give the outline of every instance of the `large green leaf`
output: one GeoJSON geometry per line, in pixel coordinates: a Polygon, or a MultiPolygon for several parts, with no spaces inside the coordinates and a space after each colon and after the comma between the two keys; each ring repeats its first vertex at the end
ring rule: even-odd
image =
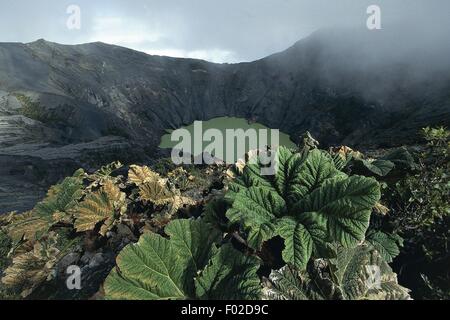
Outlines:
{"type": "Polygon", "coordinates": [[[227,212],[227,217],[233,222],[242,222],[247,226],[257,226],[271,221],[282,214],[285,209],[285,203],[284,199],[269,190],[259,187],[251,187],[237,194],[233,204],[233,209],[227,212]]]}
{"type": "Polygon", "coordinates": [[[117,259],[117,267],[108,277],[105,283],[106,297],[113,299],[185,299],[194,295],[193,279],[197,271],[204,267],[208,260],[213,243],[219,240],[220,234],[207,224],[200,221],[188,220],[175,220],[166,227],[166,233],[170,236],[170,240],[166,239],[159,235],[151,233],[145,234],[141,237],[138,243],[127,246],[119,255],[117,259]]]}
{"type": "Polygon", "coordinates": [[[261,187],[273,193],[277,193],[287,201],[287,206],[299,199],[318,187],[327,180],[333,178],[339,178],[343,179],[348,176],[335,168],[332,157],[326,152],[315,149],[310,152],[306,158],[298,153],[296,153],[285,147],[279,147],[276,154],[276,172],[274,176],[269,176],[261,175],[262,167],[257,164],[250,164],[245,167],[242,175],[235,180],[230,186],[231,191],[228,197],[233,199],[236,194],[251,187],[261,187]]]}
{"type": "MultiPolygon", "coordinates": [[[[360,159],[356,160],[356,162],[361,168],[366,169],[362,171],[369,171],[366,173],[373,174],[374,174],[380,177],[383,177],[390,173],[394,167],[395,166],[393,162],[386,160],[367,160],[360,159]]],[[[365,174],[365,172],[362,173],[365,174]]]]}
{"type": "Polygon", "coordinates": [[[221,236],[219,231],[207,225],[199,220],[195,221],[191,220],[173,220],[165,229],[165,233],[170,236],[171,244],[173,248],[186,264],[185,267],[189,274],[193,274],[205,267],[211,255],[211,246],[220,240],[221,236]]]}
{"type": "Polygon", "coordinates": [[[285,240],[285,247],[282,253],[283,258],[286,262],[296,266],[302,269],[306,268],[306,266],[311,256],[313,249],[313,239],[305,226],[290,217],[286,217],[279,220],[277,230],[279,235],[285,240]]]}
{"type": "Polygon", "coordinates": [[[392,262],[394,258],[400,254],[400,249],[403,245],[403,239],[399,235],[395,234],[390,234],[380,231],[376,231],[370,230],[366,235],[367,242],[371,244],[380,254],[384,259],[388,263],[392,262]]]}
{"type": "Polygon", "coordinates": [[[329,180],[320,188],[315,190],[296,204],[293,210],[294,214],[302,216],[316,214],[320,216],[325,220],[330,240],[337,241],[345,246],[352,246],[364,239],[364,236],[369,224],[370,216],[372,209],[379,200],[381,196],[379,185],[376,180],[359,176],[353,176],[344,180],[329,180]]]}
{"type": "MultiPolygon", "coordinates": [[[[231,199],[232,206],[227,213],[227,217],[234,223],[241,223],[248,232],[247,242],[251,247],[259,249],[263,242],[277,235],[281,236],[286,241],[283,256],[285,261],[300,269],[305,268],[308,261],[313,254],[318,255],[323,254],[326,242],[338,242],[345,246],[352,246],[362,241],[368,227],[371,211],[380,198],[380,186],[374,179],[357,176],[350,177],[336,169],[333,160],[329,154],[319,150],[313,150],[301,156],[285,148],[279,148],[277,156],[277,171],[274,177],[264,177],[264,182],[258,181],[255,186],[252,179],[240,180],[239,187],[234,190],[231,199]]],[[[258,171],[255,167],[251,167],[252,176],[256,176],[258,171]]]]}
{"type": "Polygon", "coordinates": [[[274,231],[275,227],[273,224],[274,219],[282,215],[285,210],[285,201],[275,192],[259,187],[251,187],[238,193],[235,198],[233,206],[226,214],[229,220],[234,223],[241,223],[248,230],[250,235],[248,241],[250,246],[256,249],[259,249],[263,242],[270,239],[275,235],[274,231]]]}
{"type": "Polygon", "coordinates": [[[387,160],[393,162],[395,165],[396,169],[411,170],[417,169],[418,166],[415,161],[413,157],[406,147],[402,147],[400,148],[395,150],[391,152],[382,158],[380,159],[383,160],[387,160]]]}
{"type": "Polygon", "coordinates": [[[143,235],[137,244],[127,246],[119,255],[117,259],[117,266],[107,278],[104,286],[107,299],[186,299],[189,295],[189,287],[185,286],[184,266],[186,262],[172,246],[170,241],[158,235],[151,233],[143,235]]]}
{"type": "Polygon", "coordinates": [[[261,175],[261,166],[257,163],[251,163],[244,166],[243,173],[231,182],[228,188],[229,189],[226,195],[226,199],[233,201],[236,195],[250,187],[262,187],[272,192],[276,192],[275,188],[273,187],[272,176],[261,175]]]}
{"type": "Polygon", "coordinates": [[[209,264],[200,274],[195,280],[196,290],[196,294],[199,299],[218,300],[239,300],[260,299],[261,287],[259,278],[257,274],[259,267],[259,263],[257,258],[249,256],[245,256],[239,252],[232,248],[231,244],[226,244],[216,251],[209,264]]]}
{"type": "Polygon", "coordinates": [[[174,220],[166,226],[165,232],[171,238],[167,239],[157,234],[150,233],[144,234],[137,244],[128,245],[119,255],[117,259],[117,266],[107,278],[104,285],[106,298],[111,299],[129,299],[133,300],[144,299],[204,299],[220,296],[227,299],[240,298],[251,298],[258,293],[256,282],[259,287],[259,279],[256,275],[256,270],[260,267],[256,258],[246,257],[239,252],[226,245],[217,250],[215,243],[221,239],[221,233],[200,220],[174,220]],[[228,290],[222,292],[223,288],[228,290]]]}
{"type": "Polygon", "coordinates": [[[249,247],[253,248],[258,250],[262,246],[264,242],[271,239],[277,235],[276,225],[270,221],[271,222],[262,223],[257,227],[253,227],[249,228],[248,232],[247,243],[249,247]]]}
{"type": "Polygon", "coordinates": [[[298,170],[295,179],[292,180],[292,185],[288,187],[291,191],[289,195],[290,196],[289,200],[294,202],[304,197],[322,185],[322,184],[331,179],[344,179],[348,176],[335,168],[333,161],[330,155],[322,151],[316,149],[312,151],[298,170]]]}
{"type": "Polygon", "coordinates": [[[295,191],[294,187],[300,183],[302,165],[305,160],[297,153],[295,153],[288,149],[284,147],[280,147],[276,155],[276,172],[274,180],[275,187],[279,194],[286,199],[288,199],[292,196],[295,191]]]}
{"type": "Polygon", "coordinates": [[[55,212],[66,212],[76,205],[76,201],[80,199],[82,195],[84,172],[83,170],[79,170],[71,177],[65,178],[61,183],[50,188],[46,198],[41,202],[37,204],[33,211],[38,215],[42,217],[47,217],[50,219],[55,212]]]}

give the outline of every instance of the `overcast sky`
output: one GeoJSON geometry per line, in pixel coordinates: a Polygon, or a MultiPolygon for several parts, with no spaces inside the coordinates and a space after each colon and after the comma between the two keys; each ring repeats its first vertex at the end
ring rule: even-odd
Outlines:
{"type": "Polygon", "coordinates": [[[34,0],[0,0],[0,42],[30,42],[41,38],[59,43],[72,44],[100,41],[127,47],[151,54],[199,58],[216,62],[230,62],[251,61],[285,49],[314,31],[325,27],[350,26],[365,28],[367,17],[366,9],[371,3],[381,6],[383,27],[395,24],[413,23],[420,28],[442,24],[442,28],[450,30],[450,0],[220,0],[34,0]],[[70,30],[65,26],[69,16],[66,12],[67,8],[71,4],[80,6],[81,12],[81,30],[70,30]]]}

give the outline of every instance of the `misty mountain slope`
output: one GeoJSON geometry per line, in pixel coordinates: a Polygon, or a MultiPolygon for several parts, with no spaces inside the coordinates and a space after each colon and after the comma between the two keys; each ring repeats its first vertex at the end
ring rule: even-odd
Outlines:
{"type": "Polygon", "coordinates": [[[425,125],[450,124],[450,64],[445,47],[435,51],[411,43],[400,45],[397,38],[380,33],[324,30],[298,42],[285,51],[251,63],[229,64],[215,64],[204,61],[153,56],[120,47],[98,43],[71,46],[61,45],[40,40],[28,44],[8,43],[0,44],[0,163],[2,167],[0,211],[30,208],[41,194],[39,190],[79,166],[94,168],[111,160],[134,161],[149,161],[159,156],[158,143],[165,129],[174,129],[192,122],[222,116],[245,117],[290,134],[295,141],[306,129],[326,144],[345,144],[362,147],[388,146],[414,142],[419,129],[425,125]],[[24,183],[35,189],[36,198],[20,188],[24,183]],[[18,194],[12,202],[6,194],[18,194]]]}

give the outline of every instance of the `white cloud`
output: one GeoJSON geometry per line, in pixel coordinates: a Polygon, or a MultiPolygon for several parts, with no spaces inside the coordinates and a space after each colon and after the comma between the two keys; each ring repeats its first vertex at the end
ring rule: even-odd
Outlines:
{"type": "Polygon", "coordinates": [[[188,50],[175,48],[165,47],[164,42],[165,38],[163,33],[148,25],[120,17],[116,16],[98,16],[93,18],[92,29],[91,35],[89,41],[92,42],[98,41],[132,48],[142,51],[151,55],[168,56],[172,57],[200,59],[218,63],[231,62],[237,62],[236,56],[232,51],[216,49],[194,50],[188,50]]]}
{"type": "Polygon", "coordinates": [[[107,43],[131,47],[146,43],[157,42],[163,37],[162,33],[156,30],[152,30],[149,26],[141,23],[137,23],[131,20],[120,17],[108,16],[100,16],[93,19],[92,34],[90,37],[90,41],[99,41],[107,43]]]}
{"type": "Polygon", "coordinates": [[[197,50],[189,52],[188,52],[187,56],[190,58],[201,59],[205,60],[219,63],[228,62],[235,62],[237,61],[235,53],[225,50],[214,49],[212,50],[197,50]]]}
{"type": "Polygon", "coordinates": [[[236,57],[235,53],[230,51],[217,49],[207,50],[200,50],[188,51],[180,49],[166,49],[153,49],[141,50],[150,55],[166,56],[182,58],[200,59],[212,62],[219,63],[223,63],[228,62],[230,63],[239,61],[236,57]]]}
{"type": "MultiPolygon", "coordinates": [[[[334,26],[347,25],[366,29],[367,8],[374,0],[264,0],[229,0],[225,1],[199,0],[135,0],[131,1],[119,0],[78,0],[74,2],[81,7],[81,30],[69,30],[66,26],[68,15],[66,9],[69,4],[73,4],[72,0],[43,0],[39,1],[19,0],[10,1],[0,0],[0,42],[11,41],[30,42],[40,38],[64,44],[76,44],[96,41],[100,41],[154,54],[164,54],[172,56],[200,58],[217,62],[230,62],[251,61],[285,49],[317,29],[334,26]]],[[[382,22],[384,26],[406,22],[413,23],[423,30],[433,29],[427,37],[448,39],[450,0],[420,0],[396,1],[390,0],[377,0],[376,4],[382,8],[382,22]]],[[[406,38],[416,37],[413,31],[404,33],[406,38]]]]}

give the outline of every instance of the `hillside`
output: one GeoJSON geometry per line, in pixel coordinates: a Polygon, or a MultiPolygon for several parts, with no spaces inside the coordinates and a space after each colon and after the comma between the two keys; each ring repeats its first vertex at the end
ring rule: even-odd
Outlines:
{"type": "Polygon", "coordinates": [[[420,127],[450,124],[450,68],[448,47],[436,52],[429,52],[426,47],[402,46],[404,52],[390,52],[399,40],[393,35],[370,35],[366,32],[355,34],[347,30],[332,31],[324,30],[300,41],[285,51],[254,62],[235,64],[215,64],[204,61],[153,56],[120,47],[99,43],[68,46],[40,40],[29,44],[13,43],[0,43],[0,212],[29,209],[43,196],[47,187],[79,167],[90,170],[113,160],[125,162],[149,162],[160,157],[159,140],[166,129],[174,129],[197,120],[207,120],[221,115],[251,119],[272,128],[280,128],[296,141],[308,129],[324,146],[342,144],[366,148],[388,147],[414,143],[420,127]]]}

